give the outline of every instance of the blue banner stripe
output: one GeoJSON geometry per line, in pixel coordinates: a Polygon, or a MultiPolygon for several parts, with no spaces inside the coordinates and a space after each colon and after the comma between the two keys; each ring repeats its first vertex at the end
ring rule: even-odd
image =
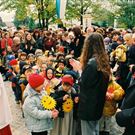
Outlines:
{"type": "Polygon", "coordinates": [[[60,17],[60,1],[62,0],[56,0],[56,12],[59,19],[60,17]]]}

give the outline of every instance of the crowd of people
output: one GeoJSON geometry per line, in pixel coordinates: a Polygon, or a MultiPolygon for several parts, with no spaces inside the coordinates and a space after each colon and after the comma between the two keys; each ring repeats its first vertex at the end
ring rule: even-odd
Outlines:
{"type": "MultiPolygon", "coordinates": [[[[84,32],[79,26],[77,26],[68,29],[64,28],[44,30],[39,29],[29,30],[25,28],[18,28],[16,32],[0,29],[0,73],[3,75],[4,81],[11,80],[11,85],[15,98],[15,102],[21,105],[22,113],[22,117],[26,120],[26,125],[32,135],[118,135],[118,133],[120,128],[114,130],[114,127],[117,123],[120,127],[124,127],[124,131],[119,133],[125,135],[134,135],[135,133],[135,74],[135,28],[131,29],[126,29],[119,30],[111,27],[107,28],[98,28],[93,26],[87,27],[84,32]],[[44,96],[52,97],[56,101],[56,106],[51,109],[44,108],[41,102],[44,96]]],[[[44,101],[44,103],[49,102],[47,106],[51,106],[52,101],[44,101]]],[[[2,135],[0,128],[0,135],[2,135]]]]}

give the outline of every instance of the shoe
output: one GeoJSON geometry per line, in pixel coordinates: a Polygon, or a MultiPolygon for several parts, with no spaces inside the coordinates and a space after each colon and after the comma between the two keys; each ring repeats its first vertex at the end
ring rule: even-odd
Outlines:
{"type": "Polygon", "coordinates": [[[109,132],[105,131],[100,131],[99,135],[109,135],[109,132]]]}
{"type": "Polygon", "coordinates": [[[20,102],[18,101],[16,101],[16,104],[20,104],[20,102]]]}
{"type": "Polygon", "coordinates": [[[8,79],[6,78],[2,81],[8,81],[8,79]]]}

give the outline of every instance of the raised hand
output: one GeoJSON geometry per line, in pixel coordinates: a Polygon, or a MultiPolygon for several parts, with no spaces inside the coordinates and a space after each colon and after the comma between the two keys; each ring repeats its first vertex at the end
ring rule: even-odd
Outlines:
{"type": "Polygon", "coordinates": [[[63,98],[64,102],[68,97],[69,99],[69,95],[67,93],[63,98]]]}

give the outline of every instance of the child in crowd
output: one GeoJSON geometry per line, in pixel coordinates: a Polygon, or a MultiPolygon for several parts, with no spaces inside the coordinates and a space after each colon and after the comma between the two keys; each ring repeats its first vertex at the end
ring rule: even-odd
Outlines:
{"type": "Polygon", "coordinates": [[[54,92],[54,90],[56,87],[57,86],[60,84],[61,80],[57,79],[55,76],[55,70],[53,68],[49,67],[47,67],[45,71],[45,81],[44,85],[45,89],[49,95],[51,92],[54,92]]]}
{"type": "Polygon", "coordinates": [[[13,71],[8,71],[6,74],[7,78],[11,81],[12,87],[13,93],[14,91],[15,99],[16,103],[19,104],[22,99],[22,93],[21,88],[19,84],[17,76],[15,75],[13,71]]]}
{"type": "Polygon", "coordinates": [[[17,60],[15,59],[14,59],[10,61],[9,64],[12,69],[13,69],[14,75],[17,75],[20,71],[19,65],[17,60]]]}
{"type": "Polygon", "coordinates": [[[56,108],[58,109],[59,113],[59,119],[58,117],[55,121],[55,125],[54,128],[51,132],[50,135],[74,135],[74,134],[76,130],[75,127],[73,130],[73,105],[78,103],[78,99],[79,100],[76,94],[76,92],[74,88],[72,87],[74,82],[73,77],[70,75],[64,75],[62,78],[62,85],[58,88],[59,89],[55,91],[54,95],[52,95],[55,99],[57,103],[57,107],[56,108]],[[70,99],[73,101],[68,101],[68,99],[70,99]],[[67,101],[67,103],[64,107],[64,105],[67,101]]]}
{"type": "Polygon", "coordinates": [[[30,65],[24,65],[22,69],[22,74],[20,75],[19,82],[22,92],[22,96],[23,94],[23,93],[28,83],[29,76],[33,73],[32,68],[31,69],[30,65]]]}
{"type": "Polygon", "coordinates": [[[21,52],[19,59],[20,63],[22,61],[27,61],[27,54],[25,52],[21,52]]]}
{"type": "Polygon", "coordinates": [[[12,85],[12,89],[14,93],[15,97],[15,100],[18,105],[22,99],[21,93],[22,94],[20,85],[19,84],[19,79],[18,74],[20,71],[18,63],[19,62],[15,59],[14,59],[10,61],[9,64],[11,66],[9,70],[7,71],[6,76],[12,83],[11,83],[12,85]]]}
{"type": "Polygon", "coordinates": [[[40,72],[39,74],[43,76],[44,78],[45,76],[45,72],[47,67],[46,63],[44,63],[41,65],[40,72]]]}
{"type": "Polygon", "coordinates": [[[63,59],[65,59],[65,57],[64,53],[57,53],[56,60],[63,59]]]}
{"type": "Polygon", "coordinates": [[[36,66],[38,69],[38,71],[39,73],[42,68],[42,64],[46,63],[46,58],[43,56],[39,56],[38,58],[37,56],[36,66]]]}
{"type": "Polygon", "coordinates": [[[6,62],[5,66],[8,67],[9,67],[9,62],[14,59],[15,59],[15,56],[12,52],[10,53],[6,56],[6,62]]]}
{"type": "Polygon", "coordinates": [[[29,53],[27,57],[28,63],[31,67],[34,66],[35,66],[35,55],[31,53],[30,54],[29,53]]]}
{"type": "Polygon", "coordinates": [[[59,58],[58,63],[56,66],[56,73],[55,74],[56,78],[61,78],[64,74],[64,72],[66,68],[66,63],[65,59],[60,59],[59,58]]]}
{"type": "Polygon", "coordinates": [[[20,73],[22,72],[22,67],[27,64],[27,54],[24,52],[23,51],[20,55],[18,63],[19,63],[20,73]]]}
{"type": "Polygon", "coordinates": [[[47,110],[44,110],[42,106],[41,105],[41,99],[43,95],[42,91],[43,89],[44,79],[41,75],[37,74],[33,74],[29,76],[29,80],[28,81],[30,86],[28,90],[28,95],[25,100],[23,105],[23,109],[26,122],[27,127],[30,131],[32,135],[47,135],[49,130],[51,130],[53,127],[53,119],[55,119],[58,115],[58,111],[55,109],[51,111],[47,110]]]}
{"type": "Polygon", "coordinates": [[[36,49],[35,54],[36,57],[43,56],[43,51],[40,49],[36,49]]]}
{"type": "Polygon", "coordinates": [[[47,62],[47,66],[50,67],[54,67],[54,63],[55,59],[52,55],[48,57],[47,62]]]}
{"type": "Polygon", "coordinates": [[[121,86],[116,82],[114,77],[111,77],[110,80],[106,94],[106,100],[104,105],[103,114],[103,115],[100,120],[100,135],[107,135],[112,134],[110,135],[117,134],[118,130],[113,128],[117,127],[116,126],[116,122],[114,118],[114,116],[117,110],[118,106],[118,100],[119,102],[122,98],[123,99],[125,93],[121,86]]]}

